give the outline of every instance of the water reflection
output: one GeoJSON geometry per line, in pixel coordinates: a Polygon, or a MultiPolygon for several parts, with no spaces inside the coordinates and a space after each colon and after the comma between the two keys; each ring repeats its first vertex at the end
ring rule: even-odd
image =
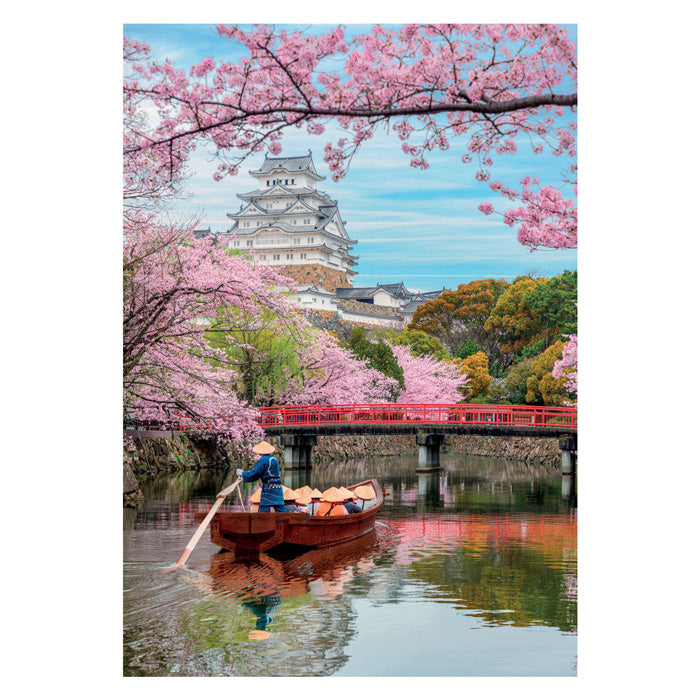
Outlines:
{"type": "Polygon", "coordinates": [[[234,470],[154,478],[141,486],[147,501],[125,514],[125,675],[293,675],[368,674],[364,655],[381,642],[382,629],[392,629],[392,660],[377,675],[430,675],[443,666],[439,675],[507,675],[514,672],[514,658],[529,658],[543,637],[529,638],[527,629],[550,630],[549,641],[527,668],[517,668],[520,675],[570,675],[574,672],[577,582],[575,489],[555,476],[528,466],[447,455],[442,472],[417,474],[410,459],[356,461],[285,474],[284,482],[294,488],[306,483],[319,488],[352,483],[377,474],[385,490],[385,505],[379,517],[385,526],[352,543],[325,549],[266,554],[240,559],[202,539],[184,571],[162,574],[176,560],[192,532],[196,512],[210,506],[221,487],[235,478],[234,470]],[[410,628],[437,615],[419,612],[435,605],[452,613],[446,620],[445,644],[478,646],[486,629],[513,630],[512,653],[504,647],[472,670],[463,656],[454,660],[410,628]],[[420,648],[421,665],[401,670],[399,659],[408,658],[420,648]],[[368,610],[385,610],[382,624],[368,610]]]}

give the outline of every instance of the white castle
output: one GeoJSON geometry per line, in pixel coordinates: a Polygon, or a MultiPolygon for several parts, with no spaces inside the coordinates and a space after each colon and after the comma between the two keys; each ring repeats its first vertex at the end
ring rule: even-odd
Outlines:
{"type": "MultiPolygon", "coordinates": [[[[359,288],[352,287],[358,257],[351,254],[351,249],[357,242],[348,235],[336,201],[317,188],[317,183],[325,178],[317,173],[310,150],[306,156],[282,157],[266,157],[260,169],[248,171],[256,181],[256,189],[236,195],[244,202],[235,214],[226,214],[234,222],[227,231],[215,234],[218,240],[234,249],[243,250],[256,262],[282,268],[279,272],[297,281],[296,299],[299,304],[325,316],[366,326],[377,326],[399,329],[408,323],[417,306],[440,295],[444,290],[420,293],[411,292],[401,283],[359,288]]],[[[211,229],[196,231],[198,235],[211,234],[211,229]]]]}

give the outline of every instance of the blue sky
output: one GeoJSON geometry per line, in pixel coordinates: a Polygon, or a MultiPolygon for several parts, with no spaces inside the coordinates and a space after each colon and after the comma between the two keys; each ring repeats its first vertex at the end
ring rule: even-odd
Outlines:
{"type": "MultiPolygon", "coordinates": [[[[517,229],[506,226],[496,214],[486,217],[476,209],[482,201],[491,201],[498,212],[506,209],[506,200],[494,195],[486,184],[473,179],[478,165],[461,163],[462,143],[453,142],[449,151],[429,153],[430,168],[421,171],[409,167],[410,157],[401,152],[399,140],[392,134],[379,133],[356,154],[347,176],[335,184],[323,160],[323,148],[329,140],[337,140],[339,132],[329,125],[323,135],[310,136],[303,130],[291,129],[282,141],[282,155],[297,155],[312,151],[318,172],[328,178],[318,186],[338,202],[350,236],[359,241],[352,252],[359,256],[355,286],[402,281],[410,288],[425,290],[456,287],[459,283],[490,277],[510,279],[531,270],[548,277],[577,267],[576,251],[530,251],[517,242],[517,229]]],[[[218,163],[203,149],[190,160],[192,175],[186,182],[187,199],[177,201],[175,212],[187,216],[195,215],[214,230],[225,230],[231,223],[225,214],[237,211],[241,203],[235,195],[253,189],[254,183],[247,170],[257,168],[262,159],[248,161],[238,175],[217,183],[211,177],[218,163]]],[[[207,57],[236,61],[244,54],[241,48],[217,35],[213,25],[195,24],[143,25],[125,25],[125,35],[150,44],[157,59],[170,58],[177,67],[187,68],[207,57]]],[[[570,162],[544,154],[535,157],[523,141],[516,156],[496,156],[493,177],[513,187],[525,175],[538,175],[544,184],[557,184],[561,170],[570,162]]],[[[368,25],[349,25],[349,34],[365,30],[368,25]]],[[[331,25],[303,25],[313,32],[331,25]]]]}

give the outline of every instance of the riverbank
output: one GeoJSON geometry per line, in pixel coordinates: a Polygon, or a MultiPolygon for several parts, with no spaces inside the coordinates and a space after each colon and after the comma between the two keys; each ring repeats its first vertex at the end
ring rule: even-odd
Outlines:
{"type": "MultiPolygon", "coordinates": [[[[185,435],[166,436],[130,437],[124,440],[124,504],[142,499],[138,484],[140,478],[158,473],[234,466],[249,469],[255,462],[250,456],[235,448],[232,444],[185,435]]],[[[450,435],[445,438],[442,451],[528,462],[556,469],[561,460],[557,438],[496,437],[468,435],[450,435]]],[[[319,436],[313,455],[314,460],[323,463],[373,456],[417,455],[418,449],[414,435],[344,435],[340,436],[319,436]]],[[[279,445],[279,437],[266,438],[278,448],[276,456],[284,468],[284,451],[279,445]]]]}

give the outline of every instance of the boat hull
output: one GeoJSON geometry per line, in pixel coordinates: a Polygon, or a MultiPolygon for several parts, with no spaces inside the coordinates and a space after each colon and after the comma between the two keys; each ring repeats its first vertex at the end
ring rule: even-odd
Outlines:
{"type": "Polygon", "coordinates": [[[382,492],[377,480],[370,480],[351,486],[351,490],[365,484],[372,484],[378,501],[363,512],[351,515],[329,516],[313,516],[307,513],[254,513],[240,512],[216,513],[210,524],[211,541],[226,550],[237,552],[263,552],[282,545],[292,545],[302,547],[323,547],[336,545],[358,538],[374,529],[376,517],[383,503],[382,492]]]}

